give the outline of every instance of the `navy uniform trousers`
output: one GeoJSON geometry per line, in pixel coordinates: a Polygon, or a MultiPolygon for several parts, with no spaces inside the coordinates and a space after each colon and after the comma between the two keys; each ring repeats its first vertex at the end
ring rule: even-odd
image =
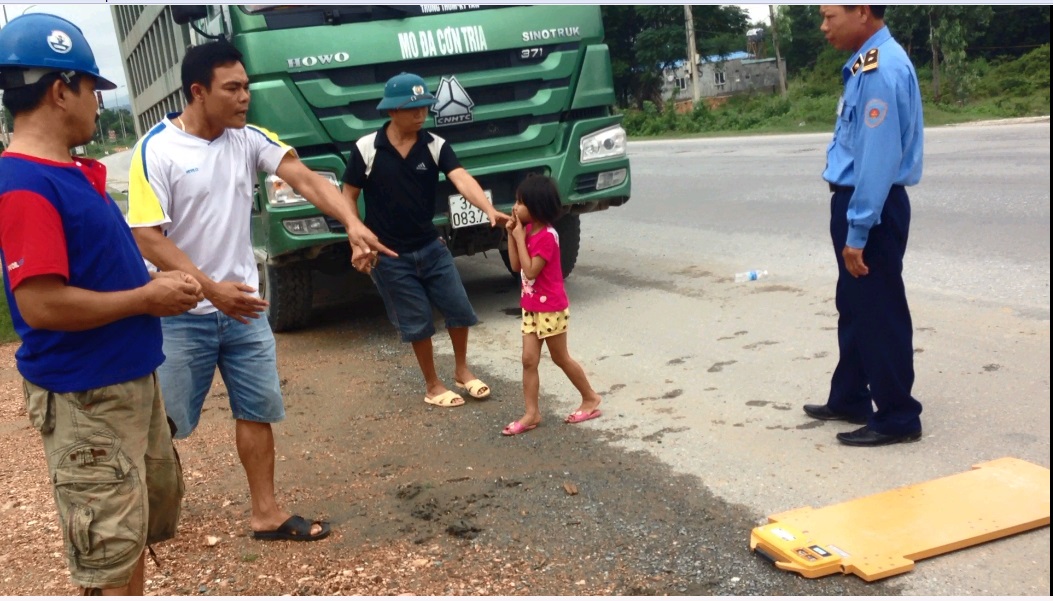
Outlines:
{"type": "Polygon", "coordinates": [[[920,432],[922,406],[911,394],[914,378],[912,334],[912,322],[906,298],[902,270],[910,223],[909,198],[903,186],[893,186],[882,210],[880,223],[870,230],[864,253],[864,261],[870,270],[868,275],[856,279],[846,270],[842,253],[848,234],[847,210],[852,194],[852,188],[839,188],[832,196],[830,231],[839,271],[836,292],[836,306],[839,313],[838,326],[839,360],[832,377],[828,406],[832,411],[855,418],[868,419],[867,427],[881,434],[898,435],[920,432]],[[873,413],[871,399],[878,408],[873,413]]]}

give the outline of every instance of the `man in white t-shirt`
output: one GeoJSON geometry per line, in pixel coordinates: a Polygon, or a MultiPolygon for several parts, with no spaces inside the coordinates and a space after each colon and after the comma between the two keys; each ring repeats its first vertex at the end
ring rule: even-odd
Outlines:
{"type": "Polygon", "coordinates": [[[255,538],[269,540],[319,540],[331,533],[328,523],[308,520],[280,508],[274,494],[274,440],[271,424],[285,417],[277,370],[275,341],[266,318],[260,318],[268,303],[257,295],[258,273],[249,232],[254,188],[259,170],[277,175],[325,213],[338,219],[347,229],[354,264],[372,261],[375,251],[394,256],[359,219],[356,208],[345,200],[335,186],[310,170],[271,132],[246,124],[250,84],[238,50],[224,40],[189,48],[182,65],[182,85],[187,104],[182,114],[171,113],[145,135],[134,148],[130,176],[128,221],[144,257],[159,270],[183,270],[199,281],[206,299],[190,312],[162,320],[165,362],[157,371],[167,411],[176,425],[175,438],[187,438],[197,425],[217,365],[225,383],[236,424],[236,447],[248,480],[251,499],[250,525],[255,538]]]}

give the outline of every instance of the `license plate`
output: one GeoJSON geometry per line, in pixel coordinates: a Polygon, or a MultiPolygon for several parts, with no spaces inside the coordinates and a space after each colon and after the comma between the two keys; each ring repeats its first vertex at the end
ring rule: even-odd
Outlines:
{"type": "MultiPolygon", "coordinates": [[[[470,203],[460,194],[449,195],[450,219],[450,223],[453,228],[459,228],[468,227],[484,223],[489,224],[489,220],[485,213],[470,203]]],[[[492,194],[491,190],[483,190],[488,201],[492,204],[492,194]]]]}

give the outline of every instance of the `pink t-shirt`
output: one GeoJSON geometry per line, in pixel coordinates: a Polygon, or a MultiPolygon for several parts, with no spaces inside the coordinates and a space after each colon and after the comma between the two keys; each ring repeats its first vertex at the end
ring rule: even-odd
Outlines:
{"type": "Polygon", "coordinates": [[[535,312],[554,312],[561,311],[569,307],[569,301],[565,291],[560,258],[558,234],[550,225],[533,234],[533,224],[526,224],[526,246],[529,257],[541,256],[547,262],[534,280],[528,280],[521,270],[521,307],[525,310],[535,312]]]}

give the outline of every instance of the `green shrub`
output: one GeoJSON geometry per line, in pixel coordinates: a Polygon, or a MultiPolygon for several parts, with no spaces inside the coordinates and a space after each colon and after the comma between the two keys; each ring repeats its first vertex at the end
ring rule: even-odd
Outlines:
{"type": "MultiPolygon", "coordinates": [[[[787,95],[756,93],[731,97],[721,106],[711,109],[705,101],[697,103],[693,110],[685,114],[676,113],[673,102],[667,102],[661,110],[654,102],[644,102],[642,110],[625,109],[623,124],[629,136],[654,136],[711,133],[818,131],[832,131],[837,101],[842,91],[839,73],[846,56],[828,49],[821,56],[815,68],[803,72],[789,83],[787,95]]],[[[1050,114],[1048,43],[1017,59],[974,60],[953,78],[944,76],[942,83],[943,97],[939,103],[932,100],[932,72],[930,66],[922,65],[917,68],[921,87],[926,125],[933,126],[975,120],[1050,114]]]]}
{"type": "Polygon", "coordinates": [[[15,333],[11,319],[6,294],[0,294],[0,344],[4,344],[18,341],[20,337],[15,333]]]}

